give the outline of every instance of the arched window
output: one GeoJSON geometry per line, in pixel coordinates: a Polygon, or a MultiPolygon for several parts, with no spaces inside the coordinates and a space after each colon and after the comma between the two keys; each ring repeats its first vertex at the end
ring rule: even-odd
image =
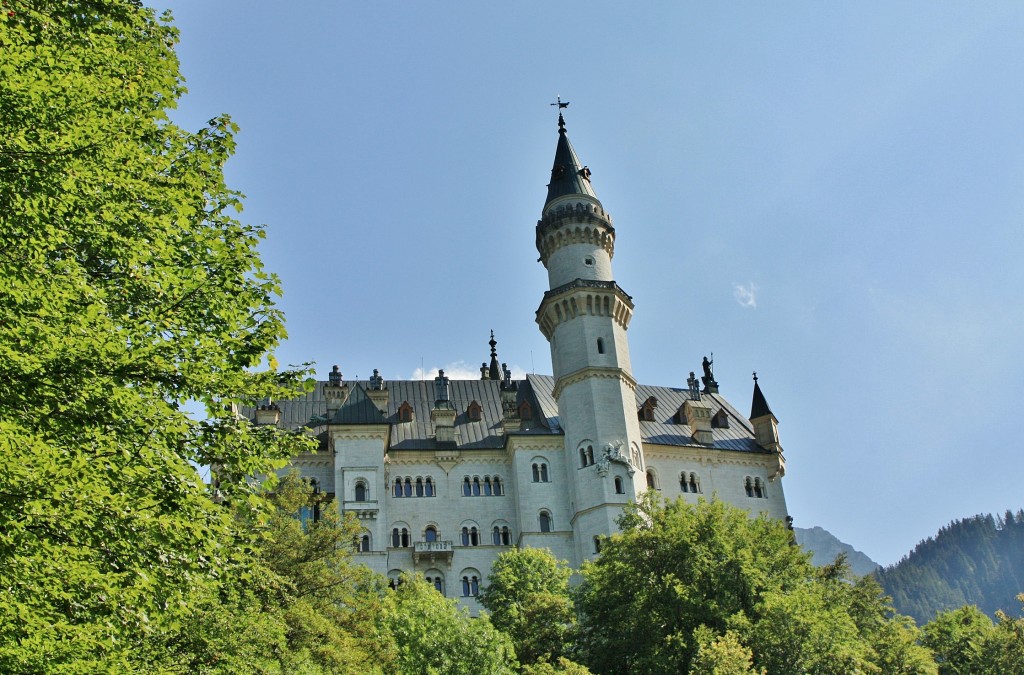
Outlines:
{"type": "Polygon", "coordinates": [[[434,542],[438,541],[438,533],[436,528],[432,524],[425,529],[424,538],[426,542],[434,542]]]}
{"type": "Polygon", "coordinates": [[[646,481],[648,489],[658,489],[656,474],[653,470],[648,470],[646,473],[646,481]]]}
{"type": "Polygon", "coordinates": [[[586,467],[587,465],[586,449],[582,446],[579,450],[580,456],[580,461],[581,467],[586,467]]]}
{"type": "Polygon", "coordinates": [[[407,528],[401,528],[401,544],[402,548],[410,546],[410,537],[409,532],[407,528]]]}
{"type": "Polygon", "coordinates": [[[541,511],[539,516],[539,520],[540,532],[545,533],[551,532],[552,528],[552,520],[550,514],[546,511],[541,511]]]}
{"type": "Polygon", "coordinates": [[[684,471],[680,476],[680,488],[683,493],[688,492],[688,484],[687,475],[684,471]]]}
{"type": "Polygon", "coordinates": [[[478,596],[479,592],[480,572],[472,568],[468,568],[463,570],[461,574],[462,590],[462,595],[466,597],[478,596]]]}
{"type": "Polygon", "coordinates": [[[491,481],[490,477],[485,477],[483,484],[483,496],[492,496],[492,488],[491,481]]]}
{"type": "Polygon", "coordinates": [[[750,477],[746,477],[745,482],[745,492],[748,497],[754,497],[753,482],[750,477]]]}
{"type": "Polygon", "coordinates": [[[429,497],[433,497],[435,495],[433,482],[431,477],[427,477],[425,480],[425,496],[429,497]]]}
{"type": "Polygon", "coordinates": [[[359,552],[371,552],[371,539],[369,533],[365,533],[360,537],[360,541],[359,552]]]}
{"type": "Polygon", "coordinates": [[[541,482],[549,482],[548,467],[546,463],[541,463],[541,482]]]}
{"type": "Polygon", "coordinates": [[[754,496],[757,498],[761,498],[765,497],[764,486],[760,478],[756,478],[754,482],[754,496]]]}
{"type": "Polygon", "coordinates": [[[509,526],[503,526],[501,533],[501,544],[507,546],[511,545],[511,534],[509,526]]]}
{"type": "Polygon", "coordinates": [[[481,492],[480,480],[479,477],[474,477],[472,485],[472,492],[473,496],[480,496],[481,492]]]}
{"type": "Polygon", "coordinates": [[[401,546],[401,537],[399,528],[393,528],[392,533],[392,539],[391,544],[393,548],[397,548],[401,546]]]}
{"type": "Polygon", "coordinates": [[[594,536],[593,541],[594,553],[599,554],[601,550],[601,540],[600,536],[594,536]]]}
{"type": "Polygon", "coordinates": [[[471,491],[471,486],[470,479],[468,476],[464,478],[463,489],[463,496],[471,496],[472,492],[471,491]]]}
{"type": "Polygon", "coordinates": [[[604,354],[605,350],[603,338],[597,338],[597,350],[598,354],[604,354]]]}
{"type": "Polygon", "coordinates": [[[442,574],[437,570],[428,570],[424,575],[425,580],[434,587],[435,590],[443,595],[444,593],[444,579],[442,574]]]}
{"type": "Polygon", "coordinates": [[[424,488],[423,481],[421,477],[417,477],[415,486],[416,492],[416,496],[420,497],[424,496],[424,488]]]}
{"type": "Polygon", "coordinates": [[[475,597],[479,595],[479,580],[477,576],[472,576],[470,582],[471,595],[475,597]]]}
{"type": "Polygon", "coordinates": [[[701,489],[699,479],[695,473],[690,473],[689,480],[690,492],[696,493],[700,493],[701,489]]]}
{"type": "Polygon", "coordinates": [[[623,481],[621,477],[616,476],[614,480],[615,490],[616,494],[625,494],[623,481]]]}
{"type": "Polygon", "coordinates": [[[461,542],[462,546],[469,546],[470,539],[469,536],[469,527],[463,527],[461,533],[461,542]]]}
{"type": "Polygon", "coordinates": [[[411,497],[413,493],[412,492],[412,483],[410,478],[406,476],[404,487],[404,497],[411,497]]]}
{"type": "Polygon", "coordinates": [[[494,526],[492,530],[492,544],[496,546],[501,545],[501,534],[499,526],[494,526]]]}
{"type": "Polygon", "coordinates": [[[532,466],[533,478],[533,482],[540,482],[540,473],[539,466],[536,462],[532,466]]]}
{"type": "Polygon", "coordinates": [[[402,497],[403,495],[402,483],[400,478],[395,478],[394,491],[393,493],[395,497],[402,497]]]}
{"type": "Polygon", "coordinates": [[[480,542],[478,530],[476,527],[471,527],[469,532],[470,538],[470,546],[479,546],[480,542]]]}
{"type": "Polygon", "coordinates": [[[594,457],[593,447],[592,445],[588,445],[586,450],[587,464],[592,466],[595,462],[594,457]]]}
{"type": "Polygon", "coordinates": [[[366,484],[362,481],[357,481],[355,485],[355,501],[363,502],[367,500],[367,495],[366,484]]]}
{"type": "Polygon", "coordinates": [[[493,477],[493,492],[494,496],[503,496],[503,486],[500,477],[493,477]]]}

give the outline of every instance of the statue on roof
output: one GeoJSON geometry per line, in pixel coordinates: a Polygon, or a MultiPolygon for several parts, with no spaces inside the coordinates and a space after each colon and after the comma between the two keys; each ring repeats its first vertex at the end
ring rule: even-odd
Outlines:
{"type": "Polygon", "coordinates": [[[718,393],[718,384],[715,380],[713,374],[713,352],[710,360],[706,355],[703,359],[702,366],[704,374],[700,379],[704,386],[702,393],[718,393]]]}

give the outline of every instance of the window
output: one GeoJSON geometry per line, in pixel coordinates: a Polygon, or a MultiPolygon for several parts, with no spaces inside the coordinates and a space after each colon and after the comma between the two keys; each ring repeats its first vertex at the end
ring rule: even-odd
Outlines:
{"type": "Polygon", "coordinates": [[[479,593],[479,577],[475,575],[471,576],[467,575],[462,577],[462,595],[465,597],[476,597],[479,593]]]}
{"type": "Polygon", "coordinates": [[[542,463],[541,466],[541,482],[550,482],[548,471],[548,467],[546,463],[542,463]]]}
{"type": "Polygon", "coordinates": [[[391,544],[393,548],[402,548],[410,546],[410,539],[408,527],[394,527],[392,531],[392,537],[391,544]]]}
{"type": "Polygon", "coordinates": [[[468,476],[464,478],[463,489],[463,496],[471,496],[472,492],[471,491],[471,486],[470,479],[468,476]]]}
{"type": "Polygon", "coordinates": [[[489,477],[485,477],[483,484],[483,496],[492,496],[492,486],[491,481],[489,477]]]}
{"type": "Polygon", "coordinates": [[[511,535],[510,528],[506,525],[501,526],[495,525],[492,529],[492,544],[496,546],[506,546],[511,545],[511,535]]]}
{"type": "Polygon", "coordinates": [[[601,536],[593,536],[593,547],[595,555],[601,553],[601,536]]]}
{"type": "Polygon", "coordinates": [[[493,492],[494,496],[503,496],[503,488],[502,483],[499,477],[493,477],[493,492]]]}
{"type": "Polygon", "coordinates": [[[411,497],[413,493],[412,490],[412,484],[411,479],[407,477],[404,484],[404,497],[411,497]]]}
{"type": "Polygon", "coordinates": [[[533,476],[533,482],[549,482],[548,466],[546,462],[540,462],[532,464],[533,476]]]}
{"type": "Polygon", "coordinates": [[[657,398],[652,396],[647,399],[638,412],[639,421],[656,421],[655,414],[655,410],[657,406],[657,398]]]}
{"type": "Polygon", "coordinates": [[[615,494],[625,494],[623,481],[621,477],[615,477],[614,481],[615,489],[615,494]]]}
{"type": "Polygon", "coordinates": [[[594,265],[595,263],[593,256],[585,256],[584,261],[585,266],[589,267],[594,265]]]}
{"type": "Polygon", "coordinates": [[[424,534],[424,540],[427,542],[434,542],[438,541],[438,532],[436,528],[432,525],[426,528],[424,534]]]}
{"type": "Polygon", "coordinates": [[[720,410],[712,417],[711,424],[712,428],[729,428],[729,418],[725,411],[726,410],[720,410]]]}
{"type": "Polygon", "coordinates": [[[552,531],[552,522],[551,515],[546,511],[541,511],[539,516],[539,520],[540,532],[544,533],[548,533],[552,531]]]}
{"type": "Polygon", "coordinates": [[[424,575],[425,580],[434,587],[437,592],[444,594],[444,579],[442,573],[437,570],[428,570],[424,575]]]}
{"type": "Polygon", "coordinates": [[[357,481],[355,485],[355,501],[362,502],[367,500],[367,494],[366,483],[362,481],[357,481]]]}
{"type": "Polygon", "coordinates": [[[482,406],[474,399],[466,408],[466,419],[473,422],[482,420],[482,406]]]}
{"type": "Polygon", "coordinates": [[[767,496],[765,483],[759,478],[752,478],[748,476],[745,479],[744,486],[747,497],[760,498],[764,498],[767,496]]]}
{"type": "Polygon", "coordinates": [[[532,466],[533,478],[533,482],[540,482],[540,478],[539,465],[535,462],[532,466]]]}
{"type": "Polygon", "coordinates": [[[597,338],[597,353],[600,354],[604,354],[605,350],[603,338],[597,338]]]}
{"type": "Polygon", "coordinates": [[[425,480],[425,496],[430,497],[435,496],[434,487],[432,480],[432,478],[428,476],[425,480]]]}
{"type": "Polygon", "coordinates": [[[682,492],[699,493],[702,491],[700,485],[699,479],[695,473],[682,472],[680,476],[680,487],[682,492]]]}
{"type": "Polygon", "coordinates": [[[744,485],[745,491],[747,497],[754,497],[753,488],[753,483],[750,477],[746,477],[744,485]]]}
{"type": "Polygon", "coordinates": [[[580,456],[581,466],[586,467],[594,464],[594,454],[592,445],[583,446],[582,443],[579,450],[580,456]]]}
{"type": "Polygon", "coordinates": [[[402,497],[403,495],[402,483],[400,478],[396,478],[394,486],[394,491],[393,493],[395,497],[402,497]]]}
{"type": "Polygon", "coordinates": [[[657,476],[653,470],[648,470],[646,473],[646,481],[648,489],[656,490],[659,489],[658,485],[657,476]]]}
{"type": "Polygon", "coordinates": [[[461,533],[461,542],[462,546],[479,546],[480,543],[478,527],[474,526],[463,526],[461,533]]]}
{"type": "Polygon", "coordinates": [[[758,498],[763,498],[766,496],[763,483],[760,478],[755,478],[754,483],[754,496],[758,498]]]}
{"type": "Polygon", "coordinates": [[[473,496],[481,496],[481,486],[479,477],[474,477],[472,484],[472,492],[473,496]]]}
{"type": "Polygon", "coordinates": [[[369,533],[365,533],[361,536],[358,550],[363,553],[371,551],[371,539],[369,533]]]}
{"type": "Polygon", "coordinates": [[[586,454],[588,465],[592,465],[595,463],[594,456],[593,448],[592,444],[587,446],[586,454]]]}
{"type": "Polygon", "coordinates": [[[403,402],[399,409],[398,414],[399,422],[412,422],[414,416],[412,407],[407,400],[403,402]]]}

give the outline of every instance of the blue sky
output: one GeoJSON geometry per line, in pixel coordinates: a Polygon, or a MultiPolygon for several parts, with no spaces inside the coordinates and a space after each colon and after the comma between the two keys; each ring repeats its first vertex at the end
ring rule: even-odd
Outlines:
{"type": "Polygon", "coordinates": [[[347,378],[411,378],[440,367],[470,376],[487,357],[489,329],[497,333],[499,356],[518,372],[551,373],[548,346],[532,319],[547,282],[533,245],[556,141],[555,95],[572,102],[565,114],[570,137],[617,229],[615,277],[637,304],[629,335],[635,377],[644,383],[678,387],[711,351],[722,392],[742,410],[749,406],[753,370],[778,418],[788,464],[784,490],[797,526],[821,525],[882,563],[891,563],[952,518],[1022,508],[1024,381],[1024,234],[1024,4],[1017,2],[651,3],[641,12],[631,3],[275,3],[187,1],[169,3],[182,34],[179,54],[189,90],[174,118],[190,129],[223,112],[240,124],[238,153],[228,165],[229,184],[247,195],[244,220],[268,226],[263,259],[283,280],[289,339],[276,355],[283,364],[315,361],[321,379],[337,363],[347,378]]]}

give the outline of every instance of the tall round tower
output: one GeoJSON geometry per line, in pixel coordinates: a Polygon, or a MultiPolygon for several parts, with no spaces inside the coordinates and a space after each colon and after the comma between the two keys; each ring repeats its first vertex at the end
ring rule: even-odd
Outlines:
{"type": "Polygon", "coordinates": [[[546,202],[536,228],[536,246],[549,275],[549,285],[535,317],[551,348],[555,397],[564,434],[570,479],[570,509],[579,561],[598,551],[600,537],[617,531],[615,520],[624,505],[646,487],[641,437],[626,333],[634,305],[629,295],[614,281],[611,263],[614,252],[615,231],[610,217],[598,199],[591,184],[589,168],[581,164],[568,139],[563,118],[560,113],[558,139],[546,202]]]}

